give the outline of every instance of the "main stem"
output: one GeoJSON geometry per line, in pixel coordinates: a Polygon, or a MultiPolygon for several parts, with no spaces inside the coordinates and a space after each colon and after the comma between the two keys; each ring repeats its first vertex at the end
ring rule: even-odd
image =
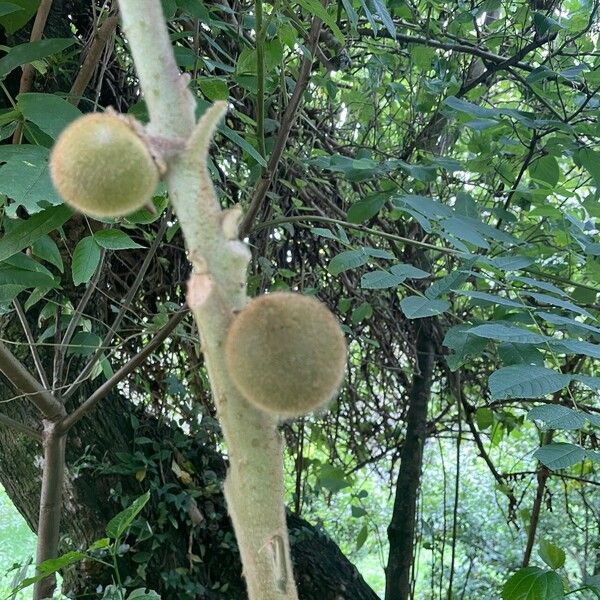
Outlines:
{"type": "Polygon", "coordinates": [[[250,600],[297,600],[298,596],[293,578],[283,498],[283,451],[277,420],[248,404],[235,388],[227,372],[223,350],[224,341],[234,315],[246,305],[246,273],[249,256],[246,246],[237,240],[238,211],[223,211],[217,201],[206,164],[208,145],[225,107],[217,105],[207,111],[196,127],[194,115],[196,102],[187,86],[188,81],[177,68],[159,0],[121,0],[120,5],[123,23],[150,115],[149,134],[186,145],[184,150],[168,158],[168,169],[166,179],[170,198],[180,223],[194,271],[188,286],[188,302],[199,328],[214,399],[229,453],[230,465],[225,484],[225,493],[240,551],[250,600]]]}
{"type": "MultiPolygon", "coordinates": [[[[36,556],[36,564],[39,565],[48,559],[55,558],[59,541],[62,506],[62,495],[64,479],[66,435],[59,433],[55,423],[46,421],[43,437],[44,455],[44,462],[38,524],[38,538],[36,556]]],[[[41,600],[52,597],[56,586],[56,578],[53,574],[35,583],[33,600],[41,600]]]]}

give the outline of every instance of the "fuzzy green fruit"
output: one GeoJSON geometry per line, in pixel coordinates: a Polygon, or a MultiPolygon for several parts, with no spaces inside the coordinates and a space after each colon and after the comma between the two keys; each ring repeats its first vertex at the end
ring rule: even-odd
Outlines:
{"type": "Polygon", "coordinates": [[[145,143],[126,120],[112,113],[95,113],[82,116],[69,125],[58,138],[52,152],[50,167],[53,182],[57,190],[67,203],[83,213],[97,217],[115,217],[127,215],[141,208],[151,200],[159,179],[158,169],[145,143]]]}
{"type": "Polygon", "coordinates": [[[288,417],[300,416],[323,406],[333,398],[343,380],[346,361],[346,345],[343,333],[335,317],[324,304],[313,298],[292,293],[275,293],[254,298],[236,317],[228,333],[225,345],[225,353],[229,374],[241,394],[251,403],[267,412],[288,417]]]}

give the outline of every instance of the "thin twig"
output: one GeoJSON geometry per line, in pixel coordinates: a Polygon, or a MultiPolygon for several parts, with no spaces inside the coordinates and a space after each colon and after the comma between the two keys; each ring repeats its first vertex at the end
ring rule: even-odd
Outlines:
{"type": "Polygon", "coordinates": [[[100,60],[105,48],[115,31],[118,23],[118,17],[115,13],[114,15],[109,15],[102,25],[96,31],[88,52],[83,62],[67,98],[69,102],[77,106],[81,100],[86,89],[100,60]]]}
{"type": "Polygon", "coordinates": [[[139,367],[169,336],[188,313],[188,308],[183,308],[172,316],[167,323],[139,353],[130,360],[109,379],[103,384],[82,404],[72,413],[63,420],[59,427],[61,433],[66,433],[78,422],[85,416],[90,413],[101,400],[105,398],[116,385],[139,367]]]}
{"type": "Polygon", "coordinates": [[[58,381],[55,381],[55,389],[60,388],[64,369],[64,359],[67,348],[81,319],[87,305],[96,289],[100,278],[103,272],[105,253],[105,249],[102,249],[100,259],[97,268],[73,314],[70,319],[69,324],[61,341],[57,346],[55,353],[55,362],[58,381]]]}
{"type": "Polygon", "coordinates": [[[32,428],[24,424],[19,422],[4,414],[0,413],[0,424],[4,425],[12,429],[20,432],[38,441],[42,442],[42,436],[39,432],[32,428]]]}
{"type": "Polygon", "coordinates": [[[310,37],[310,41],[308,45],[309,55],[303,59],[298,78],[292,95],[281,120],[280,130],[277,138],[265,172],[258,182],[254,190],[249,206],[240,226],[240,238],[247,236],[262,205],[275,176],[292,127],[296,119],[298,109],[307,86],[309,82],[313,59],[318,42],[322,24],[321,20],[315,17],[312,22],[310,37]]]}
{"type": "Polygon", "coordinates": [[[16,297],[13,302],[16,312],[26,337],[37,372],[43,385],[46,389],[50,389],[50,384],[37,349],[35,341],[24,311],[18,299],[16,297]]]}
{"type": "Polygon", "coordinates": [[[64,407],[51,392],[44,388],[29,372],[24,366],[10,351],[1,341],[0,344],[0,370],[17,390],[27,395],[34,405],[38,408],[45,418],[51,421],[56,421],[64,416],[64,407]]]}
{"type": "Polygon", "coordinates": [[[109,346],[116,332],[131,304],[141,284],[159,246],[165,233],[171,218],[172,211],[168,210],[163,217],[161,224],[155,238],[147,252],[144,260],[139,270],[135,280],[123,301],[120,309],[112,324],[104,338],[99,348],[94,354],[74,381],[63,395],[64,401],[72,396],[87,378],[92,371],[96,363],[104,351],[105,348],[109,346]]]}

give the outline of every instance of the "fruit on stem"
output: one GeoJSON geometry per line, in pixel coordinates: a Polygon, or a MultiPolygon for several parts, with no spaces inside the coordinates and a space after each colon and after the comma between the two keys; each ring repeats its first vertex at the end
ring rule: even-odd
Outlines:
{"type": "Polygon", "coordinates": [[[96,217],[117,217],[129,214],[141,208],[150,201],[159,180],[159,171],[145,141],[132,121],[113,113],[107,112],[85,115],[75,120],[61,133],[53,149],[50,164],[51,177],[57,190],[67,203],[85,214],[96,217]]]}
{"type": "Polygon", "coordinates": [[[267,412],[285,417],[297,417],[324,406],[333,398],[343,380],[346,362],[346,344],[342,330],[335,317],[324,304],[313,298],[294,293],[275,293],[254,298],[235,318],[227,334],[225,349],[228,372],[239,391],[250,403],[267,412]]]}

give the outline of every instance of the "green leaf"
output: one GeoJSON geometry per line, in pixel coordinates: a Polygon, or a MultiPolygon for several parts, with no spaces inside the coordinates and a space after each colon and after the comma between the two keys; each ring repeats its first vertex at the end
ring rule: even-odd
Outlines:
{"type": "Polygon", "coordinates": [[[382,194],[374,194],[355,203],[351,206],[347,213],[347,220],[351,223],[362,223],[368,220],[377,214],[381,209],[385,203],[386,199],[386,195],[382,194]]]}
{"type": "Polygon", "coordinates": [[[579,314],[589,318],[593,318],[591,314],[587,310],[567,301],[558,299],[546,294],[528,292],[524,292],[524,294],[535,299],[538,302],[545,304],[549,304],[553,306],[562,308],[579,314]]]}
{"type": "Polygon", "coordinates": [[[475,420],[479,429],[484,430],[492,426],[494,422],[494,417],[493,412],[490,408],[482,407],[476,410],[475,415],[475,420]]]}
{"type": "Polygon", "coordinates": [[[600,334],[600,328],[584,323],[573,318],[557,315],[553,313],[541,312],[541,311],[536,313],[547,322],[557,325],[563,325],[577,329],[594,332],[600,334]]]}
{"type": "Polygon", "coordinates": [[[513,325],[498,323],[494,323],[476,326],[468,330],[469,334],[488,339],[504,342],[508,342],[526,344],[543,344],[552,339],[550,338],[513,325]]]}
{"type": "Polygon", "coordinates": [[[562,581],[559,575],[553,571],[545,571],[537,567],[527,567],[520,570],[510,577],[503,587],[502,596],[502,600],[562,600],[564,597],[564,593],[562,581]]]}
{"type": "Polygon", "coordinates": [[[441,314],[450,308],[450,303],[445,300],[433,300],[426,297],[416,296],[408,296],[401,301],[400,304],[402,310],[407,318],[414,319],[433,316],[441,314]]]}
{"type": "Polygon", "coordinates": [[[318,482],[320,486],[325,488],[333,493],[335,493],[345,488],[350,487],[351,484],[346,477],[343,469],[329,464],[323,464],[320,469],[318,477],[318,482]]]}
{"type": "Polygon", "coordinates": [[[62,130],[71,122],[83,114],[76,107],[62,98],[53,94],[35,93],[26,93],[17,96],[17,105],[25,118],[29,121],[34,123],[43,131],[49,135],[52,139],[56,139],[62,130]]]}
{"type": "Polygon", "coordinates": [[[578,463],[585,458],[586,452],[582,447],[569,443],[555,442],[541,447],[532,455],[536,458],[551,470],[563,469],[578,463]]]}
{"type": "Polygon", "coordinates": [[[11,0],[11,2],[3,3],[1,4],[8,7],[17,7],[18,10],[5,13],[0,19],[0,26],[4,28],[9,34],[13,34],[22,27],[35,15],[40,3],[40,0],[11,0]]]}
{"type": "Polygon", "coordinates": [[[397,38],[397,34],[395,25],[384,3],[384,0],[372,0],[375,11],[381,19],[385,27],[388,31],[394,40],[397,38]]]}
{"type": "Polygon", "coordinates": [[[544,359],[543,355],[535,344],[522,344],[510,342],[502,342],[497,348],[499,356],[504,366],[519,364],[526,364],[544,366],[544,359]]]}
{"type": "Polygon", "coordinates": [[[91,235],[80,240],[73,253],[72,264],[72,272],[73,282],[76,286],[90,281],[101,259],[102,252],[100,247],[91,235]]]}
{"type": "Polygon", "coordinates": [[[63,205],[49,208],[32,216],[28,219],[20,222],[8,233],[0,239],[0,262],[1,262],[28,247],[48,233],[60,227],[71,217],[72,213],[71,209],[63,205]]]}
{"type": "Polygon", "coordinates": [[[361,277],[361,288],[366,289],[383,289],[396,287],[402,283],[405,278],[393,274],[386,271],[379,270],[367,273],[361,277]]]}
{"type": "Polygon", "coordinates": [[[530,177],[536,180],[541,181],[547,184],[552,188],[556,186],[558,182],[560,174],[560,171],[558,163],[555,157],[549,155],[545,155],[534,162],[528,167],[530,177]]]}
{"type": "Polygon", "coordinates": [[[351,250],[345,251],[337,255],[329,262],[328,269],[331,274],[335,276],[347,270],[355,269],[366,264],[369,260],[369,256],[361,249],[357,250],[351,250]]]}
{"type": "Polygon", "coordinates": [[[363,525],[363,526],[359,532],[356,539],[356,551],[360,550],[366,541],[368,537],[368,529],[367,525],[363,525]]]}
{"type": "Polygon", "coordinates": [[[74,44],[74,40],[69,38],[52,38],[26,43],[12,47],[6,55],[0,59],[0,78],[4,78],[17,67],[46,57],[60,52],[74,44]]]}
{"type": "Polygon", "coordinates": [[[128,236],[124,231],[116,229],[104,229],[94,234],[94,238],[98,245],[109,250],[118,250],[142,248],[144,247],[137,243],[128,236]]]}
{"type": "Polygon", "coordinates": [[[128,507],[110,520],[106,527],[106,532],[107,536],[113,539],[118,539],[129,527],[148,502],[150,498],[150,493],[149,491],[138,498],[128,507]]]}
{"type": "Polygon", "coordinates": [[[430,273],[409,264],[400,263],[392,266],[389,269],[393,274],[406,279],[422,279],[430,276],[430,273]]]}
{"type": "Polygon", "coordinates": [[[543,540],[540,543],[538,552],[541,559],[552,569],[559,569],[563,567],[565,562],[566,556],[564,550],[557,546],[547,540],[543,540]]]}
{"type": "Polygon", "coordinates": [[[326,10],[319,0],[297,0],[297,3],[305,9],[309,15],[318,17],[325,23],[340,43],[344,44],[344,35],[337,25],[335,17],[326,10]]]}
{"type": "Polygon", "coordinates": [[[522,304],[504,297],[488,293],[468,290],[456,290],[456,293],[477,300],[494,304],[515,308],[523,308],[522,304]]]}
{"type": "Polygon", "coordinates": [[[13,3],[1,2],[0,5],[0,17],[3,17],[7,15],[19,11],[23,11],[22,7],[18,6],[18,5],[13,3]]]}
{"type": "Polygon", "coordinates": [[[44,235],[34,242],[31,247],[33,256],[36,256],[57,267],[60,272],[64,272],[64,267],[62,257],[59,249],[54,240],[47,235],[44,235]]]}
{"type": "Polygon", "coordinates": [[[531,409],[527,415],[527,419],[533,421],[542,421],[547,429],[577,430],[585,425],[586,419],[582,413],[565,406],[553,404],[546,404],[531,409]]]}
{"type": "Polygon", "coordinates": [[[491,374],[489,378],[488,383],[492,399],[523,398],[539,398],[562,389],[570,383],[570,376],[562,374],[547,368],[539,366],[522,364],[504,367],[491,374]]]}
{"type": "Polygon", "coordinates": [[[161,596],[153,590],[147,590],[144,588],[139,588],[132,591],[127,598],[127,600],[161,600],[161,596]]]}
{"type": "Polygon", "coordinates": [[[0,150],[0,162],[4,163],[0,168],[0,193],[4,194],[14,201],[6,207],[6,214],[11,217],[15,217],[19,206],[23,206],[29,214],[38,212],[49,204],[57,205],[62,203],[62,199],[55,190],[50,179],[48,165],[49,150],[43,146],[23,145],[1,145],[0,150]]]}

